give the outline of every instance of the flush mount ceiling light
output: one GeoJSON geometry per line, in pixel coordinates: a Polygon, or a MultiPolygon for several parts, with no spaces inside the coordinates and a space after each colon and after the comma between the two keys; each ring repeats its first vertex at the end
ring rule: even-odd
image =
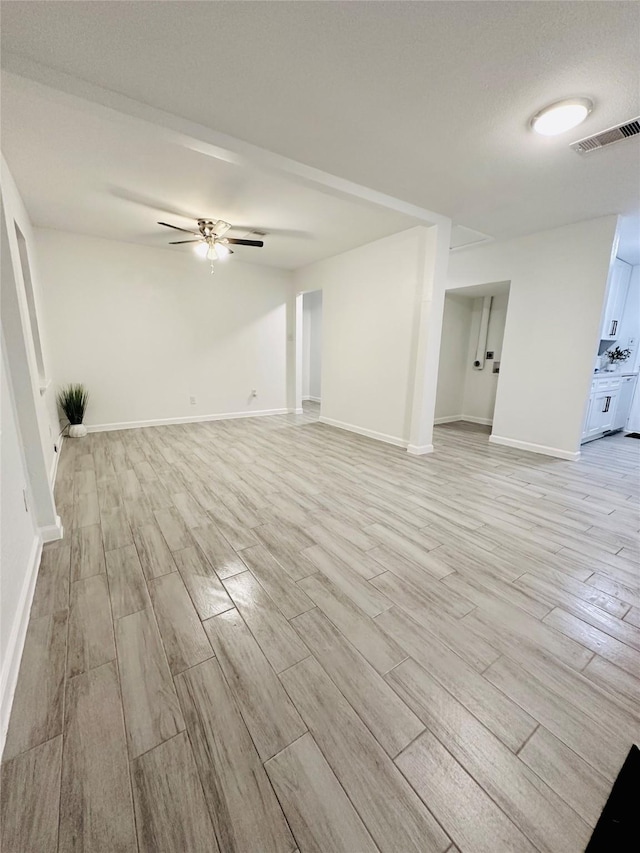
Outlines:
{"type": "Polygon", "coordinates": [[[533,116],[530,123],[533,130],[544,136],[555,136],[571,129],[583,122],[593,109],[593,102],[587,98],[570,98],[553,103],[541,110],[533,116]]]}

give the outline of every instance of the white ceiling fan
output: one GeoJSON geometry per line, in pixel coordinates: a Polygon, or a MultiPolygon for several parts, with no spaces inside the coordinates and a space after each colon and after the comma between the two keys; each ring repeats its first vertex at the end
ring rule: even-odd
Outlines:
{"type": "Polygon", "coordinates": [[[180,231],[194,235],[195,239],[176,241],[171,241],[170,245],[197,243],[196,252],[211,261],[213,270],[213,261],[223,259],[234,252],[229,245],[237,245],[257,247],[263,247],[264,243],[262,240],[256,240],[237,238],[229,238],[224,235],[232,228],[231,224],[222,220],[211,220],[197,219],[198,231],[187,229],[164,222],[158,222],[158,224],[180,231]]]}

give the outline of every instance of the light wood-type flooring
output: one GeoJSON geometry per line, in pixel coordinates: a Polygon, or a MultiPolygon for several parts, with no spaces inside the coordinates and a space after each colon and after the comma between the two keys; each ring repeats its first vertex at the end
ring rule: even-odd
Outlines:
{"type": "Polygon", "coordinates": [[[486,432],[461,423],[435,429],[437,453],[423,457],[318,423],[310,406],[305,414],[98,433],[63,443],[55,491],[65,527],[65,538],[44,548],[2,765],[3,853],[98,851],[105,853],[371,853],[507,853],[583,851],[625,756],[640,733],[640,591],[638,581],[638,440],[616,437],[588,444],[575,464],[488,444],[486,432]]]}

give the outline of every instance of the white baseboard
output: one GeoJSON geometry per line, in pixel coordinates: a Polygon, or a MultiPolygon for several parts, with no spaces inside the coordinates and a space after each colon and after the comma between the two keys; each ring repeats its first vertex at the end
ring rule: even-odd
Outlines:
{"type": "Polygon", "coordinates": [[[434,419],[434,425],[463,421],[477,424],[490,426],[493,424],[493,420],[488,418],[483,418],[467,415],[458,415],[454,416],[447,416],[434,419]]]}
{"type": "Polygon", "coordinates": [[[517,449],[571,461],[575,461],[580,458],[580,451],[574,452],[518,440],[494,435],[489,436],[489,442],[517,449]]]}
{"type": "Polygon", "coordinates": [[[320,397],[312,396],[303,396],[302,399],[304,401],[310,401],[318,403],[321,403],[321,399],[320,397]]]}
{"type": "Polygon", "coordinates": [[[5,651],[0,678],[0,755],[4,750],[6,737],[12,704],[22,656],[42,550],[42,541],[40,536],[35,534],[27,565],[25,569],[23,585],[5,651]]]}
{"type": "Polygon", "coordinates": [[[54,452],[54,457],[50,471],[50,483],[53,488],[56,478],[60,456],[64,439],[64,436],[60,436],[60,438],[57,443],[57,452],[54,452]]]}
{"type": "Polygon", "coordinates": [[[43,543],[57,541],[63,538],[64,531],[60,516],[56,516],[56,523],[52,525],[41,527],[39,531],[41,540],[43,543]]]}
{"type": "Polygon", "coordinates": [[[434,420],[434,425],[438,425],[446,423],[456,422],[462,420],[461,414],[456,416],[447,416],[436,418],[434,420]]]}
{"type": "Polygon", "coordinates": [[[428,454],[434,452],[434,448],[433,444],[426,445],[420,446],[409,444],[407,447],[407,453],[414,455],[423,455],[428,454]]]}
{"type": "Polygon", "coordinates": [[[288,412],[287,408],[250,411],[204,415],[196,415],[183,417],[114,423],[86,425],[88,432],[110,431],[177,424],[195,423],[219,420],[245,418],[284,414],[288,412]]]}
{"type": "Polygon", "coordinates": [[[303,414],[304,412],[303,408],[294,408],[286,410],[288,414],[303,414]]]}
{"type": "Polygon", "coordinates": [[[345,423],[331,418],[320,416],[319,421],[328,425],[351,432],[356,433],[386,443],[405,448],[407,447],[408,442],[402,439],[389,435],[350,424],[345,423]]]}
{"type": "Polygon", "coordinates": [[[487,418],[481,418],[473,416],[462,415],[460,420],[472,423],[483,425],[492,426],[493,422],[493,419],[487,418]]]}

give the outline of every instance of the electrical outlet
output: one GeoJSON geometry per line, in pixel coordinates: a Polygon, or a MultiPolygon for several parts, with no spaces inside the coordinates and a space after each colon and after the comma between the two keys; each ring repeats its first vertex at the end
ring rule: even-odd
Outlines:
{"type": "Polygon", "coordinates": [[[190,395],[189,400],[191,406],[195,406],[196,404],[196,398],[195,396],[191,396],[190,395]]]}
{"type": "Polygon", "coordinates": [[[251,392],[251,397],[253,398],[257,397],[257,391],[256,389],[252,389],[251,392]]]}
{"type": "Polygon", "coordinates": [[[494,351],[487,351],[486,354],[486,358],[487,360],[491,360],[494,359],[494,351]]]}

